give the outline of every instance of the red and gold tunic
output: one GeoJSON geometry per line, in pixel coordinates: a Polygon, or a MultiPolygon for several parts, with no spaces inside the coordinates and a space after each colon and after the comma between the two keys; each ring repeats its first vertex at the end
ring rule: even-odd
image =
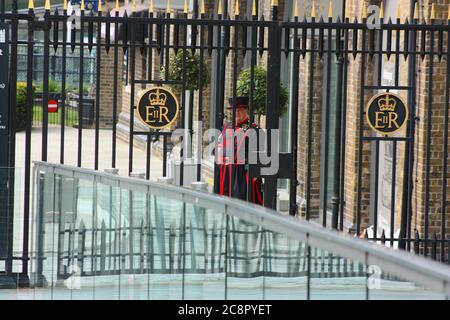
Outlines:
{"type": "MultiPolygon", "coordinates": [[[[248,158],[245,154],[245,139],[248,135],[248,130],[252,128],[256,129],[257,125],[253,123],[251,124],[249,119],[247,118],[237,125],[234,133],[231,123],[225,123],[222,133],[219,139],[219,169],[220,175],[219,194],[228,196],[244,200],[247,200],[248,174],[248,158]],[[234,153],[227,152],[234,147],[234,153]],[[232,162],[229,155],[234,155],[232,162]]],[[[248,201],[261,205],[263,204],[262,183],[262,179],[258,177],[251,179],[251,199],[248,201]]]]}

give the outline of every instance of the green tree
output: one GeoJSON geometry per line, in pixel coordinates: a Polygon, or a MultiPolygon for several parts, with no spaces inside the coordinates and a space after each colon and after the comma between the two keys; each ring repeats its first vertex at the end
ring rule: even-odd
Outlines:
{"type": "MultiPolygon", "coordinates": [[[[185,59],[185,63],[184,67],[186,79],[185,83],[186,87],[186,90],[193,91],[199,90],[201,86],[203,89],[208,85],[210,80],[210,76],[209,71],[205,63],[201,64],[200,61],[200,56],[198,53],[192,54],[190,50],[186,50],[185,59]],[[200,72],[200,66],[202,66],[202,84],[200,87],[200,80],[199,82],[200,72]]],[[[183,80],[183,50],[179,50],[177,54],[171,53],[170,57],[169,66],[169,80],[179,81],[183,80]]],[[[180,93],[182,89],[182,85],[170,85],[173,89],[180,93]]],[[[161,75],[164,80],[166,72],[164,65],[161,69],[161,75]]]]}
{"type": "MultiPolygon", "coordinates": [[[[266,110],[267,88],[267,72],[265,68],[261,66],[254,66],[254,80],[253,103],[253,109],[255,114],[259,116],[261,115],[265,115],[266,110]]],[[[237,82],[237,96],[243,96],[250,97],[251,81],[251,70],[252,69],[248,68],[240,72],[237,82]]],[[[285,86],[280,83],[280,95],[279,99],[280,103],[279,108],[279,116],[283,115],[287,111],[288,97],[288,92],[285,86]]]]}

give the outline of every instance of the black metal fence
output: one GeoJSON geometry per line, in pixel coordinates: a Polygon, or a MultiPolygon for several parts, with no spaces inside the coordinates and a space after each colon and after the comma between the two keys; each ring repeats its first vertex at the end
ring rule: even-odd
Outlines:
{"type": "MultiPolygon", "coordinates": [[[[62,100],[66,99],[66,59],[70,51],[79,48],[80,71],[87,61],[83,49],[97,47],[96,64],[101,65],[103,48],[113,58],[112,68],[115,75],[123,70],[119,63],[122,54],[127,55],[130,91],[128,172],[134,172],[134,141],[136,136],[147,137],[147,151],[146,178],[150,177],[151,137],[162,136],[165,151],[170,133],[156,130],[136,131],[134,107],[138,89],[146,85],[180,85],[182,94],[186,91],[185,71],[181,80],[171,80],[167,71],[164,76],[154,71],[154,57],[159,57],[160,66],[168,68],[171,52],[182,52],[184,67],[188,51],[199,53],[201,71],[207,57],[214,59],[214,64],[208,66],[215,81],[212,117],[216,128],[222,128],[225,111],[227,73],[231,75],[232,98],[237,96],[238,61],[244,57],[249,59],[250,78],[249,107],[250,121],[255,121],[254,80],[256,66],[261,63],[267,64],[267,98],[265,106],[265,130],[279,129],[281,66],[284,57],[289,57],[292,76],[288,121],[290,142],[288,151],[279,153],[281,168],[276,174],[264,176],[264,205],[275,209],[277,202],[277,180],[289,180],[290,214],[297,214],[297,193],[302,190],[306,219],[312,219],[316,206],[322,225],[342,230],[352,227],[357,235],[363,237],[365,226],[373,224],[373,235],[366,234],[368,238],[429,256],[448,263],[448,161],[450,54],[448,49],[450,20],[439,20],[433,15],[428,23],[421,23],[413,5],[408,20],[382,19],[378,28],[369,27],[367,16],[360,19],[351,19],[342,14],[337,18],[299,17],[297,9],[283,19],[279,19],[278,6],[271,6],[270,15],[260,13],[258,1],[254,1],[254,12],[247,16],[223,2],[217,12],[207,13],[195,0],[194,11],[170,13],[164,10],[121,13],[117,11],[93,13],[82,11],[79,26],[81,32],[68,43],[66,36],[69,12],[47,11],[40,22],[30,9],[28,14],[0,13],[0,20],[11,23],[11,93],[15,93],[18,68],[18,54],[17,21],[27,21],[29,28],[27,46],[27,110],[26,155],[30,154],[32,111],[34,33],[37,29],[44,33],[43,76],[42,161],[47,161],[49,116],[46,108],[49,99],[50,51],[62,52],[62,100]],[[389,92],[394,90],[405,93],[410,111],[404,136],[382,136],[369,133],[364,122],[366,96],[380,91],[389,92]],[[332,161],[332,168],[324,170],[320,191],[313,188],[316,178],[313,150],[317,140],[314,131],[317,88],[326,87],[322,125],[325,146],[333,144],[336,151],[332,160],[329,148],[322,149],[321,160],[326,169],[332,161]],[[381,190],[379,186],[381,146],[390,144],[392,167],[384,173],[394,182],[402,176],[401,190],[395,183],[381,190]],[[438,130],[433,129],[434,84],[438,79],[443,107],[438,130]],[[337,59],[334,133],[330,132],[331,98],[331,62],[337,59]],[[386,57],[394,57],[392,82],[386,85],[382,80],[383,65],[386,57]],[[389,231],[381,230],[379,200],[385,196],[391,199],[385,214],[389,231]],[[298,162],[299,147],[299,128],[305,128],[306,136],[302,163],[298,162]],[[137,52],[146,57],[145,72],[137,79],[137,52]],[[350,89],[358,92],[354,117],[350,119],[350,89]],[[317,80],[318,64],[327,65],[325,81],[317,80]],[[419,85],[416,75],[419,70],[428,74],[424,87],[419,85]],[[354,154],[350,154],[348,148],[352,138],[358,142],[354,154]],[[367,171],[373,172],[374,182],[368,191],[367,171]],[[357,177],[350,192],[346,187],[346,181],[353,176],[357,177]],[[299,165],[304,166],[304,181],[297,181],[299,165]],[[328,192],[328,177],[333,177],[331,201],[328,192]],[[426,112],[416,109],[420,99],[424,99],[426,112]],[[355,226],[344,226],[348,209],[354,217],[346,219],[355,226]],[[435,142],[444,156],[435,159],[435,142]],[[357,172],[348,171],[348,163],[353,163],[357,172]],[[367,75],[370,68],[374,69],[375,80],[367,75]],[[407,59],[407,68],[401,68],[401,59],[407,59]],[[438,74],[435,67],[437,63],[444,63],[438,74]],[[228,13],[236,10],[238,14],[232,19],[228,13]],[[420,186],[423,197],[417,194],[419,182],[420,186]],[[104,38],[100,33],[103,24],[105,32],[104,38]],[[368,149],[372,150],[373,159],[368,156],[368,149]],[[61,40],[58,31],[61,27],[63,36],[61,40]],[[92,41],[96,31],[98,42],[92,41]],[[299,115],[304,119],[299,126],[299,115]],[[320,192],[320,201],[314,197],[320,192]],[[305,96],[300,99],[301,89],[305,96]]],[[[24,237],[22,262],[23,272],[27,272],[30,205],[30,159],[28,155],[25,160],[24,237]]],[[[117,94],[120,83],[114,77],[112,104],[112,148],[110,167],[117,167],[117,125],[121,102],[117,94]]],[[[60,162],[64,163],[65,147],[77,153],[77,165],[82,166],[83,150],[83,126],[78,126],[78,145],[60,146],[60,162]]],[[[95,148],[93,169],[99,169],[100,123],[99,115],[100,103],[98,98],[95,102],[95,148]]],[[[181,94],[181,123],[189,122],[188,129],[192,129],[194,105],[181,94]]],[[[197,120],[204,119],[203,82],[199,81],[197,113],[197,120]]],[[[84,72],[80,72],[78,82],[80,101],[79,115],[83,114],[83,96],[84,72]]],[[[249,166],[249,178],[261,176],[262,162],[249,166]]],[[[102,84],[102,76],[98,67],[95,79],[102,84]]],[[[163,174],[166,175],[166,152],[164,151],[163,174]]],[[[10,109],[14,117],[15,102],[12,98],[10,109]]],[[[216,187],[219,180],[216,165],[215,178],[216,187]]],[[[96,97],[100,96],[100,84],[96,88],[96,97]]],[[[235,124],[236,115],[234,111],[230,121],[235,124]]],[[[11,272],[10,259],[5,272],[11,272]]],[[[61,136],[66,131],[61,122],[61,136]]],[[[180,176],[183,185],[183,162],[180,176]]],[[[11,121],[10,132],[14,132],[14,125],[11,121]]],[[[14,138],[9,147],[14,151],[14,138]]],[[[16,166],[12,156],[10,166],[16,166]]]]}

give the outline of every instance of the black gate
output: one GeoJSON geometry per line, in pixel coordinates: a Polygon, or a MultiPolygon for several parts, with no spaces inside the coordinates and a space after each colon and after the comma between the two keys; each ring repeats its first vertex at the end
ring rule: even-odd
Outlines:
{"type": "MultiPolygon", "coordinates": [[[[8,12],[1,0],[0,31],[7,24],[9,49],[9,104],[2,103],[1,111],[9,111],[8,148],[2,146],[1,153],[9,149],[7,168],[24,166],[23,195],[20,221],[14,221],[21,229],[23,240],[20,252],[13,253],[14,231],[13,220],[14,178],[11,172],[6,173],[7,191],[1,191],[9,205],[0,207],[1,228],[6,228],[7,239],[0,243],[1,260],[7,261],[3,273],[9,276],[16,272],[25,277],[28,272],[31,172],[32,160],[48,161],[49,148],[54,148],[53,141],[48,141],[49,125],[59,127],[59,162],[64,165],[66,152],[77,153],[76,165],[97,169],[118,167],[117,151],[119,112],[128,104],[128,132],[124,138],[129,142],[127,173],[133,173],[135,145],[143,140],[146,153],[145,175],[148,180],[151,175],[152,142],[157,138],[162,141],[163,176],[167,175],[167,155],[172,130],[140,130],[135,115],[137,95],[147,86],[179,86],[181,119],[178,128],[185,128],[188,137],[194,135],[193,120],[201,121],[208,115],[211,126],[221,130],[225,115],[225,101],[238,96],[238,79],[244,59],[249,71],[249,113],[251,122],[256,121],[255,77],[257,66],[265,65],[267,70],[266,99],[263,123],[257,131],[265,140],[264,155],[279,154],[279,170],[273,174],[261,174],[268,165],[261,160],[249,166],[249,177],[263,176],[264,206],[277,209],[277,190],[283,186],[289,196],[289,213],[318,221],[325,227],[351,231],[359,236],[449,262],[447,207],[450,59],[450,19],[437,19],[435,6],[426,24],[412,5],[406,19],[369,16],[365,7],[359,20],[327,9],[329,17],[319,17],[313,12],[299,14],[298,4],[293,0],[291,9],[279,10],[278,2],[274,0],[269,11],[262,2],[252,1],[252,9],[243,14],[238,7],[228,8],[227,1],[206,2],[195,0],[192,13],[187,7],[176,9],[130,4],[130,8],[95,13],[83,9],[78,17],[65,8],[46,9],[38,15],[33,8],[20,12],[14,0],[12,11],[8,12]],[[80,120],[85,114],[85,62],[94,56],[96,60],[93,113],[93,140],[86,143],[94,145],[93,162],[88,165],[83,162],[86,156],[85,125],[78,123],[76,145],[65,143],[67,114],[74,111],[68,106],[67,57],[74,52],[79,55],[76,113],[80,120]],[[404,130],[392,135],[371,131],[367,118],[367,102],[378,93],[399,94],[409,110],[404,130]],[[17,98],[18,47],[26,49],[25,146],[23,163],[15,163],[16,112],[19,104],[17,98]],[[39,159],[32,159],[32,124],[35,117],[35,88],[33,56],[37,46],[43,47],[42,86],[42,106],[38,111],[42,127],[39,159]],[[57,52],[61,60],[60,107],[58,122],[49,123],[48,103],[52,95],[50,86],[51,52],[57,52]],[[100,140],[101,90],[104,85],[112,86],[111,109],[111,141],[100,140]],[[114,75],[123,74],[129,97],[117,97],[122,84],[116,75],[112,81],[104,79],[99,65],[107,58],[114,75]],[[192,55],[198,55],[198,90],[189,90],[188,64],[192,55]],[[271,132],[287,130],[286,149],[271,141],[271,132]],[[179,76],[171,78],[172,55],[181,53],[181,69],[179,76]],[[211,104],[204,104],[205,70],[211,75],[211,104]],[[101,163],[101,144],[111,144],[110,163],[101,163]],[[283,96],[282,69],[289,72],[288,97],[283,96]],[[288,112],[280,122],[282,99],[288,99],[288,112]],[[19,267],[13,267],[13,261],[20,261],[19,267]],[[391,78],[383,76],[390,70],[391,78]]],[[[180,153],[191,154],[195,146],[186,142],[180,153]]],[[[202,180],[202,164],[197,162],[196,181],[202,180]]],[[[180,184],[183,185],[184,160],[180,163],[180,184]]],[[[218,167],[214,165],[214,181],[217,189],[218,167]]],[[[389,99],[381,103],[384,110],[389,107],[389,99]]],[[[234,124],[236,115],[232,111],[231,119],[234,124]]]]}

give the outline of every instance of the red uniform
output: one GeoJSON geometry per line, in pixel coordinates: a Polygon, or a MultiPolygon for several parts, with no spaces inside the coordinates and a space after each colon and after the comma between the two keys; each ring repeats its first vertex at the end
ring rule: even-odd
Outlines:
{"type": "MultiPolygon", "coordinates": [[[[257,124],[251,124],[248,118],[236,125],[234,136],[231,123],[225,123],[222,133],[219,139],[219,169],[220,175],[219,194],[241,199],[247,201],[248,169],[248,160],[245,154],[245,139],[248,135],[248,129],[253,128],[257,128],[257,124]],[[234,148],[234,153],[227,154],[230,148],[234,148]],[[229,155],[235,155],[232,162],[229,155]],[[235,140],[234,143],[230,140],[235,140]]],[[[262,182],[260,177],[251,179],[251,197],[250,202],[263,205],[262,182]]]]}

